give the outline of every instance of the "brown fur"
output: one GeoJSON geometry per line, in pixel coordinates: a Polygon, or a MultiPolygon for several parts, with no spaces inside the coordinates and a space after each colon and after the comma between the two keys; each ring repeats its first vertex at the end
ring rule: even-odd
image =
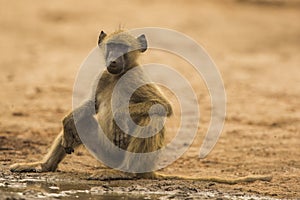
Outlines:
{"type": "MultiPolygon", "coordinates": [[[[141,68],[136,71],[136,75],[132,81],[135,82],[138,78],[142,79],[145,75],[143,70],[137,63],[137,59],[140,53],[138,50],[136,50],[128,53],[128,59],[130,60],[130,64],[126,66],[125,71],[119,75],[112,75],[106,69],[103,73],[97,84],[95,101],[89,100],[81,106],[65,117],[63,121],[64,129],[58,136],[52,145],[49,152],[42,161],[34,163],[24,163],[12,165],[10,170],[15,172],[32,171],[42,172],[49,171],[54,171],[57,169],[58,165],[66,155],[66,153],[72,153],[74,148],[78,147],[81,143],[80,139],[77,134],[74,121],[73,114],[75,112],[79,113],[80,118],[93,120],[94,119],[92,115],[89,111],[91,104],[96,108],[97,120],[107,137],[116,145],[125,150],[136,153],[143,153],[152,152],[159,149],[163,146],[164,136],[164,128],[152,137],[146,138],[139,138],[139,131],[137,127],[134,131],[134,137],[123,132],[116,124],[114,120],[114,116],[122,116],[122,108],[117,109],[117,113],[112,113],[111,104],[112,92],[116,83],[126,71],[134,67],[141,68]]],[[[141,126],[144,126],[148,124],[150,120],[148,112],[152,105],[157,104],[163,105],[165,108],[169,117],[172,113],[172,109],[170,104],[155,84],[147,84],[137,89],[131,97],[129,107],[130,114],[134,122],[141,126]]],[[[121,42],[131,46],[135,49],[139,48],[137,39],[125,32],[118,31],[108,36],[106,36],[103,41],[103,45],[109,41],[121,42]]],[[[138,165],[138,163],[131,163],[130,157],[126,157],[121,164],[130,168],[133,165],[138,165]]],[[[145,173],[145,177],[152,177],[155,175],[151,173],[145,173]]],[[[160,117],[158,112],[156,121],[160,121],[160,117]]],[[[151,162],[155,167],[155,159],[151,162]]],[[[136,175],[130,174],[131,178],[136,175]]],[[[130,82],[126,83],[130,86],[130,82]]],[[[144,177],[140,173],[139,176],[144,177]]]]}
{"type": "MultiPolygon", "coordinates": [[[[100,35],[101,43],[100,47],[111,41],[124,43],[136,49],[128,54],[129,64],[125,67],[125,71],[118,75],[112,75],[106,69],[103,73],[101,77],[96,83],[96,88],[95,99],[89,99],[63,119],[63,130],[54,141],[48,153],[42,161],[33,163],[25,163],[15,164],[10,167],[11,171],[16,172],[27,172],[31,171],[38,172],[55,171],[67,153],[72,153],[81,143],[76,130],[73,115],[75,113],[79,116],[78,123],[86,121],[95,125],[96,121],[93,115],[92,108],[96,108],[97,120],[106,135],[112,143],[125,150],[136,153],[145,153],[155,151],[163,147],[165,130],[164,128],[152,137],[146,138],[139,138],[140,131],[139,128],[132,130],[134,137],[123,132],[115,123],[114,117],[122,117],[123,111],[122,107],[118,108],[116,113],[112,113],[111,104],[112,92],[118,80],[130,69],[134,67],[138,69],[130,80],[134,82],[145,77],[144,71],[138,64],[137,60],[140,53],[138,40],[124,31],[118,31],[108,36],[106,34],[100,35]]],[[[171,105],[156,85],[152,84],[147,84],[137,89],[132,96],[130,100],[129,109],[132,120],[137,124],[141,126],[147,125],[150,120],[148,112],[152,105],[159,104],[163,106],[167,112],[167,116],[172,115],[172,109],[171,105]]],[[[186,179],[202,181],[210,181],[222,183],[233,184],[241,182],[251,182],[257,180],[270,180],[271,176],[256,176],[233,179],[226,179],[214,177],[191,178],[185,177],[158,175],[153,172],[137,174],[131,174],[114,171],[107,174],[103,173],[93,178],[106,179],[126,179],[135,177],[148,178],[173,179],[186,179]]],[[[135,165],[142,165],[146,163],[136,163],[130,156],[126,155],[119,164],[128,168],[143,167],[135,165]]],[[[154,118],[154,122],[161,123],[161,116],[159,112],[154,118]]],[[[148,164],[155,166],[155,160],[149,160],[148,164]]],[[[156,129],[155,124],[154,126],[149,129],[156,129]]],[[[85,130],[87,135],[90,130],[85,130]]],[[[104,146],[104,150],[110,147],[104,146]]],[[[130,86],[130,82],[127,84],[130,86]]]]}

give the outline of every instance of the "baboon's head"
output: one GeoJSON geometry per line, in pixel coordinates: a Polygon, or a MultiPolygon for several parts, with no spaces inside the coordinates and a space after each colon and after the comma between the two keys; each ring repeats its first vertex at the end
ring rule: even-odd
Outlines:
{"type": "Polygon", "coordinates": [[[136,38],[128,33],[123,31],[118,31],[110,35],[108,35],[101,30],[98,41],[98,46],[103,50],[106,66],[109,73],[114,74],[119,74],[126,71],[131,68],[137,65],[136,61],[138,57],[141,52],[145,52],[147,48],[147,41],[144,34],[136,38]]]}

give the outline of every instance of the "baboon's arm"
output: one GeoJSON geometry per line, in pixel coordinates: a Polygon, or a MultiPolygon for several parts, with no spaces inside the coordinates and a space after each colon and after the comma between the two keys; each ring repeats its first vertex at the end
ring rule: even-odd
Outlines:
{"type": "Polygon", "coordinates": [[[62,122],[63,124],[63,130],[62,145],[65,149],[66,153],[70,154],[75,151],[74,150],[73,146],[79,146],[77,145],[81,143],[76,127],[76,125],[84,120],[92,120],[94,114],[96,114],[95,111],[95,102],[91,100],[87,100],[80,106],[75,109],[64,118],[62,122]]]}
{"type": "Polygon", "coordinates": [[[75,125],[81,122],[92,120],[94,120],[93,116],[98,113],[98,109],[99,101],[98,103],[96,92],[97,94],[96,88],[98,87],[99,79],[97,78],[94,82],[93,84],[91,93],[89,98],[86,100],[79,106],[71,112],[64,118],[62,122],[63,124],[63,130],[62,145],[65,149],[66,153],[70,154],[75,151],[74,150],[73,146],[78,146],[81,142],[75,125]]]}
{"type": "Polygon", "coordinates": [[[64,128],[68,128],[64,126],[68,126],[72,127],[78,122],[86,118],[86,117],[90,117],[98,113],[98,107],[99,103],[97,99],[97,96],[99,84],[99,78],[101,75],[101,73],[100,73],[93,82],[90,94],[88,98],[83,103],[68,114],[63,120],[63,122],[64,128]]]}
{"type": "Polygon", "coordinates": [[[168,116],[172,115],[172,108],[170,104],[166,102],[154,100],[153,101],[149,101],[137,103],[131,104],[129,106],[129,110],[131,115],[136,116],[147,116],[150,114],[150,110],[151,110],[151,115],[152,114],[155,114],[160,116],[164,116],[164,115],[168,116]],[[162,109],[153,107],[152,109],[149,109],[153,106],[155,105],[159,105],[163,106],[164,110],[162,109]]]}
{"type": "Polygon", "coordinates": [[[95,101],[94,101],[90,99],[88,100],[87,100],[80,106],[73,110],[69,115],[73,115],[71,116],[75,117],[75,123],[87,117],[95,115],[98,112],[95,109],[95,101]]]}
{"type": "Polygon", "coordinates": [[[169,102],[159,90],[154,86],[150,84],[146,84],[148,85],[143,86],[136,90],[134,94],[132,96],[131,101],[129,106],[129,110],[131,115],[145,116],[149,115],[149,110],[153,114],[159,115],[161,116],[165,115],[167,116],[171,116],[173,112],[171,104],[169,102]],[[159,107],[156,107],[158,109],[153,109],[154,107],[150,110],[151,109],[150,108],[155,105],[161,105],[166,110],[159,109],[159,107]]]}

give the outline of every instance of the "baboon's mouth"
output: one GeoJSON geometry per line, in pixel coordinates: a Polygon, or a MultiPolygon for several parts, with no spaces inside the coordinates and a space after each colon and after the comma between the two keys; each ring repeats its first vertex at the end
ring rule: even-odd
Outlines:
{"type": "Polygon", "coordinates": [[[112,63],[107,67],[114,68],[118,67],[118,65],[114,63],[112,63]]]}
{"type": "Polygon", "coordinates": [[[109,73],[114,74],[118,74],[122,72],[123,71],[123,67],[122,66],[114,65],[113,66],[112,64],[108,66],[107,69],[109,73]]]}

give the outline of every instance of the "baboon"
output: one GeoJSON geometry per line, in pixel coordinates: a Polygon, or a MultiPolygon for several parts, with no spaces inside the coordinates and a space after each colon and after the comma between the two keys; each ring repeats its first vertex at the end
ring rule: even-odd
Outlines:
{"type": "MultiPolygon", "coordinates": [[[[144,138],[139,138],[139,127],[128,127],[128,131],[133,132],[132,136],[123,132],[116,123],[115,119],[119,117],[119,121],[127,121],[123,118],[122,105],[117,108],[115,113],[112,112],[111,103],[112,95],[114,87],[120,78],[129,70],[136,68],[133,79],[127,82],[119,93],[126,93],[127,87],[130,87],[140,80],[146,79],[144,72],[137,62],[140,53],[145,52],[147,48],[147,41],[145,35],[142,35],[137,38],[123,31],[118,31],[109,35],[101,31],[98,41],[98,46],[103,51],[106,67],[99,80],[97,80],[95,94],[89,99],[63,119],[63,129],[54,142],[50,150],[43,160],[39,162],[15,164],[10,167],[11,171],[16,172],[25,172],[34,171],[38,172],[55,171],[62,160],[67,154],[71,154],[82,142],[77,132],[78,127],[74,126],[83,123],[90,123],[86,128],[90,129],[94,128],[95,121],[93,114],[97,115],[98,122],[109,140],[118,147],[133,153],[144,153],[156,151],[163,146],[165,129],[163,128],[156,134],[150,137],[144,138]],[[76,119],[73,118],[76,113],[76,119]]],[[[151,116],[158,119],[156,121],[162,121],[165,116],[169,117],[172,113],[172,109],[171,105],[160,90],[155,84],[147,84],[138,88],[132,95],[130,99],[129,106],[130,116],[135,123],[140,126],[146,126],[149,122],[151,116]],[[164,110],[156,109],[150,109],[157,104],[163,106],[164,110]],[[149,111],[152,112],[150,117],[149,111]]],[[[127,167],[137,169],[143,167],[137,165],[147,165],[147,169],[155,165],[155,160],[150,160],[146,163],[134,162],[126,154],[123,158],[119,158],[115,161],[116,165],[122,165],[127,167]]],[[[130,174],[131,177],[155,178],[155,172],[130,174]]],[[[89,134],[88,130],[84,130],[85,134],[89,134]]]]}
{"type": "MultiPolygon", "coordinates": [[[[118,105],[115,111],[113,112],[111,103],[112,99],[112,94],[118,81],[129,71],[134,69],[134,73],[123,86],[121,91],[117,91],[120,98],[129,91],[133,84],[142,80],[147,79],[144,70],[138,63],[138,59],[139,55],[147,50],[147,41],[145,35],[135,37],[124,31],[120,30],[108,35],[101,30],[98,40],[98,45],[103,53],[106,67],[100,78],[96,80],[91,97],[86,100],[83,104],[74,110],[63,119],[63,129],[53,143],[49,151],[42,161],[31,163],[21,163],[12,165],[9,169],[13,172],[40,172],[55,171],[60,163],[67,154],[71,154],[82,142],[77,132],[87,134],[91,134],[97,130],[98,123],[101,126],[106,137],[110,140],[112,145],[129,152],[138,153],[144,153],[155,152],[163,147],[165,130],[163,124],[161,129],[157,128],[164,122],[165,117],[170,117],[173,113],[171,105],[158,86],[153,83],[148,83],[139,87],[134,92],[130,98],[129,105],[118,105]],[[133,122],[140,126],[127,126],[127,132],[121,129],[116,122],[116,119],[126,127],[128,121],[124,117],[124,110],[122,106],[128,106],[130,116],[133,122]],[[148,125],[152,121],[153,126],[148,127],[149,131],[153,131],[157,133],[147,137],[141,137],[141,128],[148,125]],[[155,105],[160,105],[160,107],[155,107],[155,105]],[[96,114],[97,122],[94,117],[96,114]],[[129,136],[128,132],[132,132],[129,136]]],[[[157,158],[153,157],[146,162],[142,162],[126,154],[114,155],[110,155],[109,144],[103,144],[102,148],[104,157],[106,155],[117,169],[119,165],[122,169],[140,169],[144,167],[151,170],[141,173],[124,173],[113,169],[110,174],[100,174],[98,179],[117,179],[140,178],[181,179],[186,179],[204,181],[209,181],[232,184],[240,182],[246,182],[258,180],[270,180],[270,176],[263,176],[245,177],[237,179],[224,179],[216,177],[207,177],[193,178],[163,175],[150,171],[155,168],[157,158]]]]}

